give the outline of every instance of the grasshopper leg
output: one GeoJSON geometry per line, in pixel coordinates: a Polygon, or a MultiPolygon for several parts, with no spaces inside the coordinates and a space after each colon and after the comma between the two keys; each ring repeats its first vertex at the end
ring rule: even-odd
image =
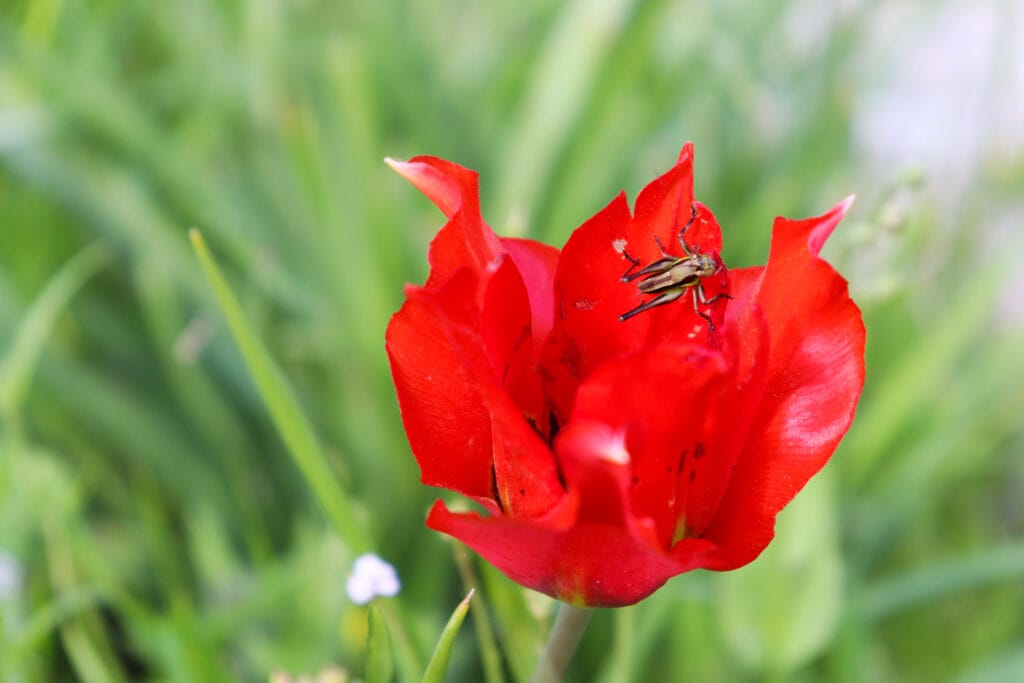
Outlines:
{"type": "Polygon", "coordinates": [[[623,282],[629,282],[632,278],[632,273],[633,269],[639,267],[641,263],[640,259],[634,258],[624,249],[620,252],[622,256],[628,260],[631,264],[623,274],[620,279],[623,282]]]}
{"type": "Polygon", "coordinates": [[[677,287],[666,290],[658,296],[619,316],[617,321],[622,322],[638,314],[657,306],[669,303],[681,297],[688,287],[677,287]]]}
{"type": "Polygon", "coordinates": [[[665,250],[659,236],[655,235],[654,234],[653,238],[658,248],[665,259],[669,259],[674,258],[669,254],[665,250]]]}
{"type": "Polygon", "coordinates": [[[710,333],[714,332],[714,324],[711,316],[703,311],[701,307],[707,307],[713,304],[720,299],[730,299],[734,298],[727,294],[718,294],[712,298],[708,299],[704,290],[702,284],[698,283],[694,288],[693,301],[694,309],[696,313],[707,321],[710,333]]]}
{"type": "Polygon", "coordinates": [[[693,256],[694,252],[693,251],[686,242],[684,238],[685,233],[690,229],[696,218],[697,212],[697,208],[695,202],[691,204],[691,215],[689,220],[679,232],[678,235],[678,240],[684,252],[688,256],[693,256]]]}

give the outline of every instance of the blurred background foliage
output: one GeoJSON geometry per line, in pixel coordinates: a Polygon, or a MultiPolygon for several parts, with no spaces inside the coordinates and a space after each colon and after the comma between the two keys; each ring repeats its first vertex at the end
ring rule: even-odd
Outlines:
{"type": "Polygon", "coordinates": [[[853,191],[858,202],[825,251],[849,281],[869,327],[868,381],[853,429],[827,470],[780,519],[780,538],[756,564],[728,575],[685,574],[636,607],[598,613],[569,674],[573,680],[1024,681],[1024,456],[1022,450],[1024,279],[1017,261],[1024,252],[1024,6],[1011,0],[688,2],[625,0],[545,2],[250,0],[7,0],[0,11],[0,669],[3,681],[266,680],[271,671],[312,672],[334,663],[362,675],[367,612],[347,602],[343,585],[354,553],[333,530],[271,424],[187,243],[187,228],[201,228],[265,345],[284,370],[375,546],[400,571],[404,591],[384,608],[405,678],[424,664],[446,619],[470,583],[485,587],[454,650],[450,680],[497,679],[483,626],[493,626],[507,680],[525,679],[550,621],[550,602],[527,594],[422,525],[436,491],[423,488],[403,435],[383,349],[385,323],[401,303],[403,283],[423,281],[427,243],[444,220],[434,207],[384,165],[381,158],[433,153],[479,170],[484,214],[497,231],[560,243],[623,187],[631,194],[670,165],[684,140],[695,140],[697,193],[724,225],[727,264],[764,263],[773,215],[816,215],[853,191]]]}

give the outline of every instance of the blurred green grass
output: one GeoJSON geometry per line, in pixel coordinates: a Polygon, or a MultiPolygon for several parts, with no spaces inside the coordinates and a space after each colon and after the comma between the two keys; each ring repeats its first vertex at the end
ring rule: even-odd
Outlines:
{"type": "MultiPolygon", "coordinates": [[[[404,579],[400,608],[385,614],[422,664],[464,590],[451,545],[421,524],[436,491],[423,489],[403,435],[383,350],[383,332],[407,282],[423,281],[427,243],[443,219],[427,201],[388,170],[381,158],[433,153],[481,171],[483,214],[497,230],[558,243],[623,187],[631,194],[671,163],[684,139],[695,140],[697,193],[722,222],[729,265],[763,263],[773,215],[815,215],[853,191],[860,199],[827,248],[864,309],[869,333],[868,382],[854,427],[821,481],[780,520],[780,539],[758,563],[731,575],[683,575],[637,607],[598,614],[570,672],[573,680],[1013,680],[1024,675],[1024,457],[1021,452],[1024,361],[1019,271],[1023,135],[967,118],[950,122],[948,137],[925,140],[933,154],[886,154],[943,111],[913,108],[879,130],[863,123],[915,62],[910,50],[965,3],[843,3],[827,11],[794,1],[706,4],[644,0],[550,3],[235,1],[22,0],[0,8],[0,549],[20,566],[21,586],[0,596],[0,674],[4,680],[264,680],[273,669],[311,673],[332,662],[363,672],[366,612],[346,602],[343,587],[352,552],[337,538],[274,430],[188,246],[187,228],[201,227],[264,343],[284,370],[373,542],[404,579]]],[[[550,608],[474,560],[471,573],[483,588],[469,621],[489,611],[511,681],[525,678],[537,653],[550,608]]],[[[998,111],[1019,74],[999,58],[1011,45],[1006,31],[974,79],[990,86],[985,111],[998,111]]],[[[474,629],[465,628],[455,647],[452,681],[483,676],[474,629]]],[[[1011,3],[975,3],[997,23],[1021,25],[1011,3]]]]}

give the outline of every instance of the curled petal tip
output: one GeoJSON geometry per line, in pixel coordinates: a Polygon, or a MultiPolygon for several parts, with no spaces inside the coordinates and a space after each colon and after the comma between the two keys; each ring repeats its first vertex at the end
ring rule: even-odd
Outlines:
{"type": "Polygon", "coordinates": [[[418,157],[409,161],[400,161],[386,156],[384,161],[396,172],[418,189],[439,207],[444,214],[450,218],[460,207],[462,203],[462,193],[455,179],[448,174],[428,157],[418,157]]]}

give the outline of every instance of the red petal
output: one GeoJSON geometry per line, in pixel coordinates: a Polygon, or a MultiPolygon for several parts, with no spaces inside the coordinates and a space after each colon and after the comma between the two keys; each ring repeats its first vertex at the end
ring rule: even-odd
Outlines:
{"type": "MultiPolygon", "coordinates": [[[[439,501],[431,511],[427,521],[429,527],[459,539],[517,583],[570,603],[591,606],[621,606],[634,603],[650,594],[675,573],[676,563],[672,558],[638,546],[622,527],[573,524],[563,531],[556,522],[546,526],[503,516],[483,518],[474,513],[452,513],[439,501]]],[[[558,511],[554,518],[570,516],[572,509],[558,511]]]]}
{"type": "Polygon", "coordinates": [[[573,232],[560,255],[555,280],[555,316],[554,327],[542,357],[542,373],[558,419],[563,423],[568,419],[577,385],[602,360],[632,345],[631,330],[617,323],[617,317],[630,306],[631,291],[618,280],[628,263],[615,248],[616,240],[626,239],[632,220],[624,193],[573,232]]]}
{"type": "Polygon", "coordinates": [[[499,395],[493,397],[489,406],[492,418],[494,473],[495,483],[504,513],[523,519],[531,519],[547,513],[563,498],[565,493],[560,481],[557,467],[552,453],[548,446],[523,418],[516,406],[499,395]]]}
{"type": "MultiPolygon", "coordinates": [[[[491,369],[499,387],[520,401],[531,403],[538,399],[524,392],[524,385],[530,381],[533,358],[530,303],[525,285],[512,259],[506,256],[487,280],[482,299],[482,310],[480,316],[480,338],[491,365],[491,369]]],[[[533,392],[539,395],[539,383],[533,392]]]]}
{"type": "Polygon", "coordinates": [[[529,298],[532,320],[531,324],[535,347],[538,354],[553,325],[555,305],[554,288],[555,275],[559,254],[559,249],[531,240],[505,237],[501,239],[501,245],[510,255],[526,287],[529,298]]]}
{"type": "MultiPolygon", "coordinates": [[[[650,253],[654,260],[661,255],[654,249],[653,238],[657,234],[667,250],[678,249],[678,234],[691,219],[694,200],[693,185],[693,144],[687,141],[682,149],[675,165],[667,172],[644,187],[638,196],[635,204],[634,219],[636,223],[634,234],[647,244],[631,244],[626,247],[634,257],[642,253],[650,253]]],[[[706,207],[700,206],[703,210],[688,230],[685,237],[689,245],[704,253],[720,253],[722,246],[721,231],[706,207]]]]}
{"type": "Polygon", "coordinates": [[[557,250],[532,241],[504,238],[501,243],[510,251],[497,276],[492,277],[486,293],[484,326],[487,343],[501,356],[494,366],[504,391],[512,396],[526,418],[545,439],[550,436],[550,416],[539,370],[540,354],[550,329],[553,316],[552,290],[554,265],[557,261],[557,250]]]}
{"type": "Polygon", "coordinates": [[[536,372],[531,330],[531,302],[515,262],[508,256],[488,280],[481,317],[482,342],[493,368],[493,379],[482,386],[482,393],[492,417],[494,474],[499,496],[506,512],[523,517],[533,517],[547,512],[564,494],[552,453],[539,434],[547,435],[548,425],[545,401],[539,376],[536,372]]]}
{"type": "Polygon", "coordinates": [[[572,603],[607,606],[632,604],[653,592],[672,576],[704,564],[713,544],[701,539],[687,538],[668,551],[676,524],[672,503],[681,446],[700,431],[707,396],[715,393],[709,384],[721,380],[724,367],[719,356],[700,346],[651,348],[598,369],[582,386],[572,417],[556,438],[556,447],[570,491],[545,517],[524,521],[508,514],[484,519],[475,514],[452,514],[442,505],[436,505],[427,522],[431,527],[459,538],[519,583],[572,603]]]}
{"type": "MultiPolygon", "coordinates": [[[[723,495],[730,481],[737,461],[749,435],[756,409],[763,393],[768,355],[767,326],[759,309],[754,308],[742,327],[726,326],[721,333],[724,344],[723,356],[729,360],[730,371],[728,381],[718,384],[715,391],[706,393],[707,415],[701,432],[695,432],[696,440],[681,463],[677,497],[680,505],[685,504],[685,512],[675,535],[701,536],[718,510],[723,495]]],[[[738,275],[741,282],[751,269],[730,272],[738,275]]]]}
{"type": "Polygon", "coordinates": [[[538,381],[517,384],[515,395],[506,384],[511,374],[520,377],[531,360],[530,350],[521,343],[530,339],[530,310],[527,294],[512,260],[507,256],[482,284],[483,311],[473,309],[471,283],[477,278],[467,267],[459,270],[437,290],[410,288],[407,302],[391,321],[387,334],[387,348],[409,442],[420,466],[423,483],[456,490],[492,507],[497,494],[506,510],[527,517],[547,512],[564,494],[551,451],[527,421],[516,398],[531,406],[544,403],[538,381]]]}
{"type": "MultiPolygon", "coordinates": [[[[675,167],[643,188],[637,200],[635,217],[631,217],[624,194],[619,196],[574,232],[560,255],[556,277],[556,316],[554,330],[542,364],[558,417],[564,420],[569,412],[576,384],[599,364],[611,356],[662,343],[687,342],[707,333],[707,323],[693,310],[693,292],[684,292],[678,301],[648,311],[621,323],[618,317],[651,297],[640,294],[636,281],[622,283],[621,279],[630,264],[622,250],[646,265],[663,258],[654,239],[657,235],[668,254],[684,254],[677,237],[692,215],[692,145],[686,145],[675,167]]],[[[715,254],[722,244],[718,223],[707,209],[698,205],[698,215],[686,236],[688,244],[715,254]]],[[[725,270],[701,281],[709,298],[729,290],[725,270]]],[[[721,300],[714,310],[717,319],[722,319],[726,302],[721,300]]]]}
{"type": "MultiPolygon", "coordinates": [[[[506,516],[482,517],[474,513],[454,514],[438,501],[427,519],[428,526],[460,539],[516,582],[570,603],[591,606],[622,606],[634,603],[649,595],[672,576],[700,565],[709,543],[694,538],[683,556],[678,558],[659,549],[653,541],[653,529],[642,523],[623,524],[620,520],[630,520],[632,515],[623,515],[620,502],[617,515],[614,506],[603,505],[596,511],[610,513],[604,518],[586,513],[577,494],[570,494],[544,518],[526,521],[506,516]]],[[[604,490],[615,500],[621,500],[622,484],[608,468],[597,467],[577,474],[584,478],[603,480],[586,482],[587,490],[604,490]]]]}
{"type": "MultiPolygon", "coordinates": [[[[677,497],[677,482],[684,469],[684,463],[699,448],[703,452],[702,435],[709,406],[724,388],[726,365],[720,356],[697,344],[678,344],[651,348],[607,362],[586,379],[580,387],[568,428],[580,421],[596,421],[621,435],[630,468],[630,509],[635,518],[651,518],[656,525],[658,542],[666,550],[672,545],[679,521],[684,515],[686,499],[677,497]]],[[[562,431],[555,447],[565,468],[570,468],[567,456],[562,453],[562,431]]],[[[596,493],[583,490],[584,500],[601,500],[596,493]]]]}
{"type": "Polygon", "coordinates": [[[418,156],[407,162],[386,159],[387,163],[431,199],[450,220],[431,242],[429,257],[431,268],[427,287],[433,287],[447,279],[457,269],[466,265],[480,275],[501,254],[499,240],[481,218],[478,191],[478,177],[476,173],[457,164],[431,156],[418,156]]]}
{"type": "Polygon", "coordinates": [[[458,345],[453,342],[448,323],[439,306],[418,292],[414,292],[391,320],[386,333],[386,346],[406,433],[421,470],[421,479],[425,484],[448,488],[479,500],[492,500],[491,418],[477,387],[477,379],[458,345]]]}
{"type": "Polygon", "coordinates": [[[775,516],[827,461],[851,423],[864,380],[865,331],[860,311],[849,297],[845,280],[815,254],[849,207],[849,199],[822,216],[800,221],[776,219],[767,267],[740,276],[735,283],[736,303],[747,302],[742,309],[730,309],[730,318],[738,322],[748,318],[754,308],[761,310],[767,325],[770,345],[766,381],[748,438],[717,515],[704,536],[723,547],[711,568],[729,569],[754,559],[772,538],[775,516]]]}

